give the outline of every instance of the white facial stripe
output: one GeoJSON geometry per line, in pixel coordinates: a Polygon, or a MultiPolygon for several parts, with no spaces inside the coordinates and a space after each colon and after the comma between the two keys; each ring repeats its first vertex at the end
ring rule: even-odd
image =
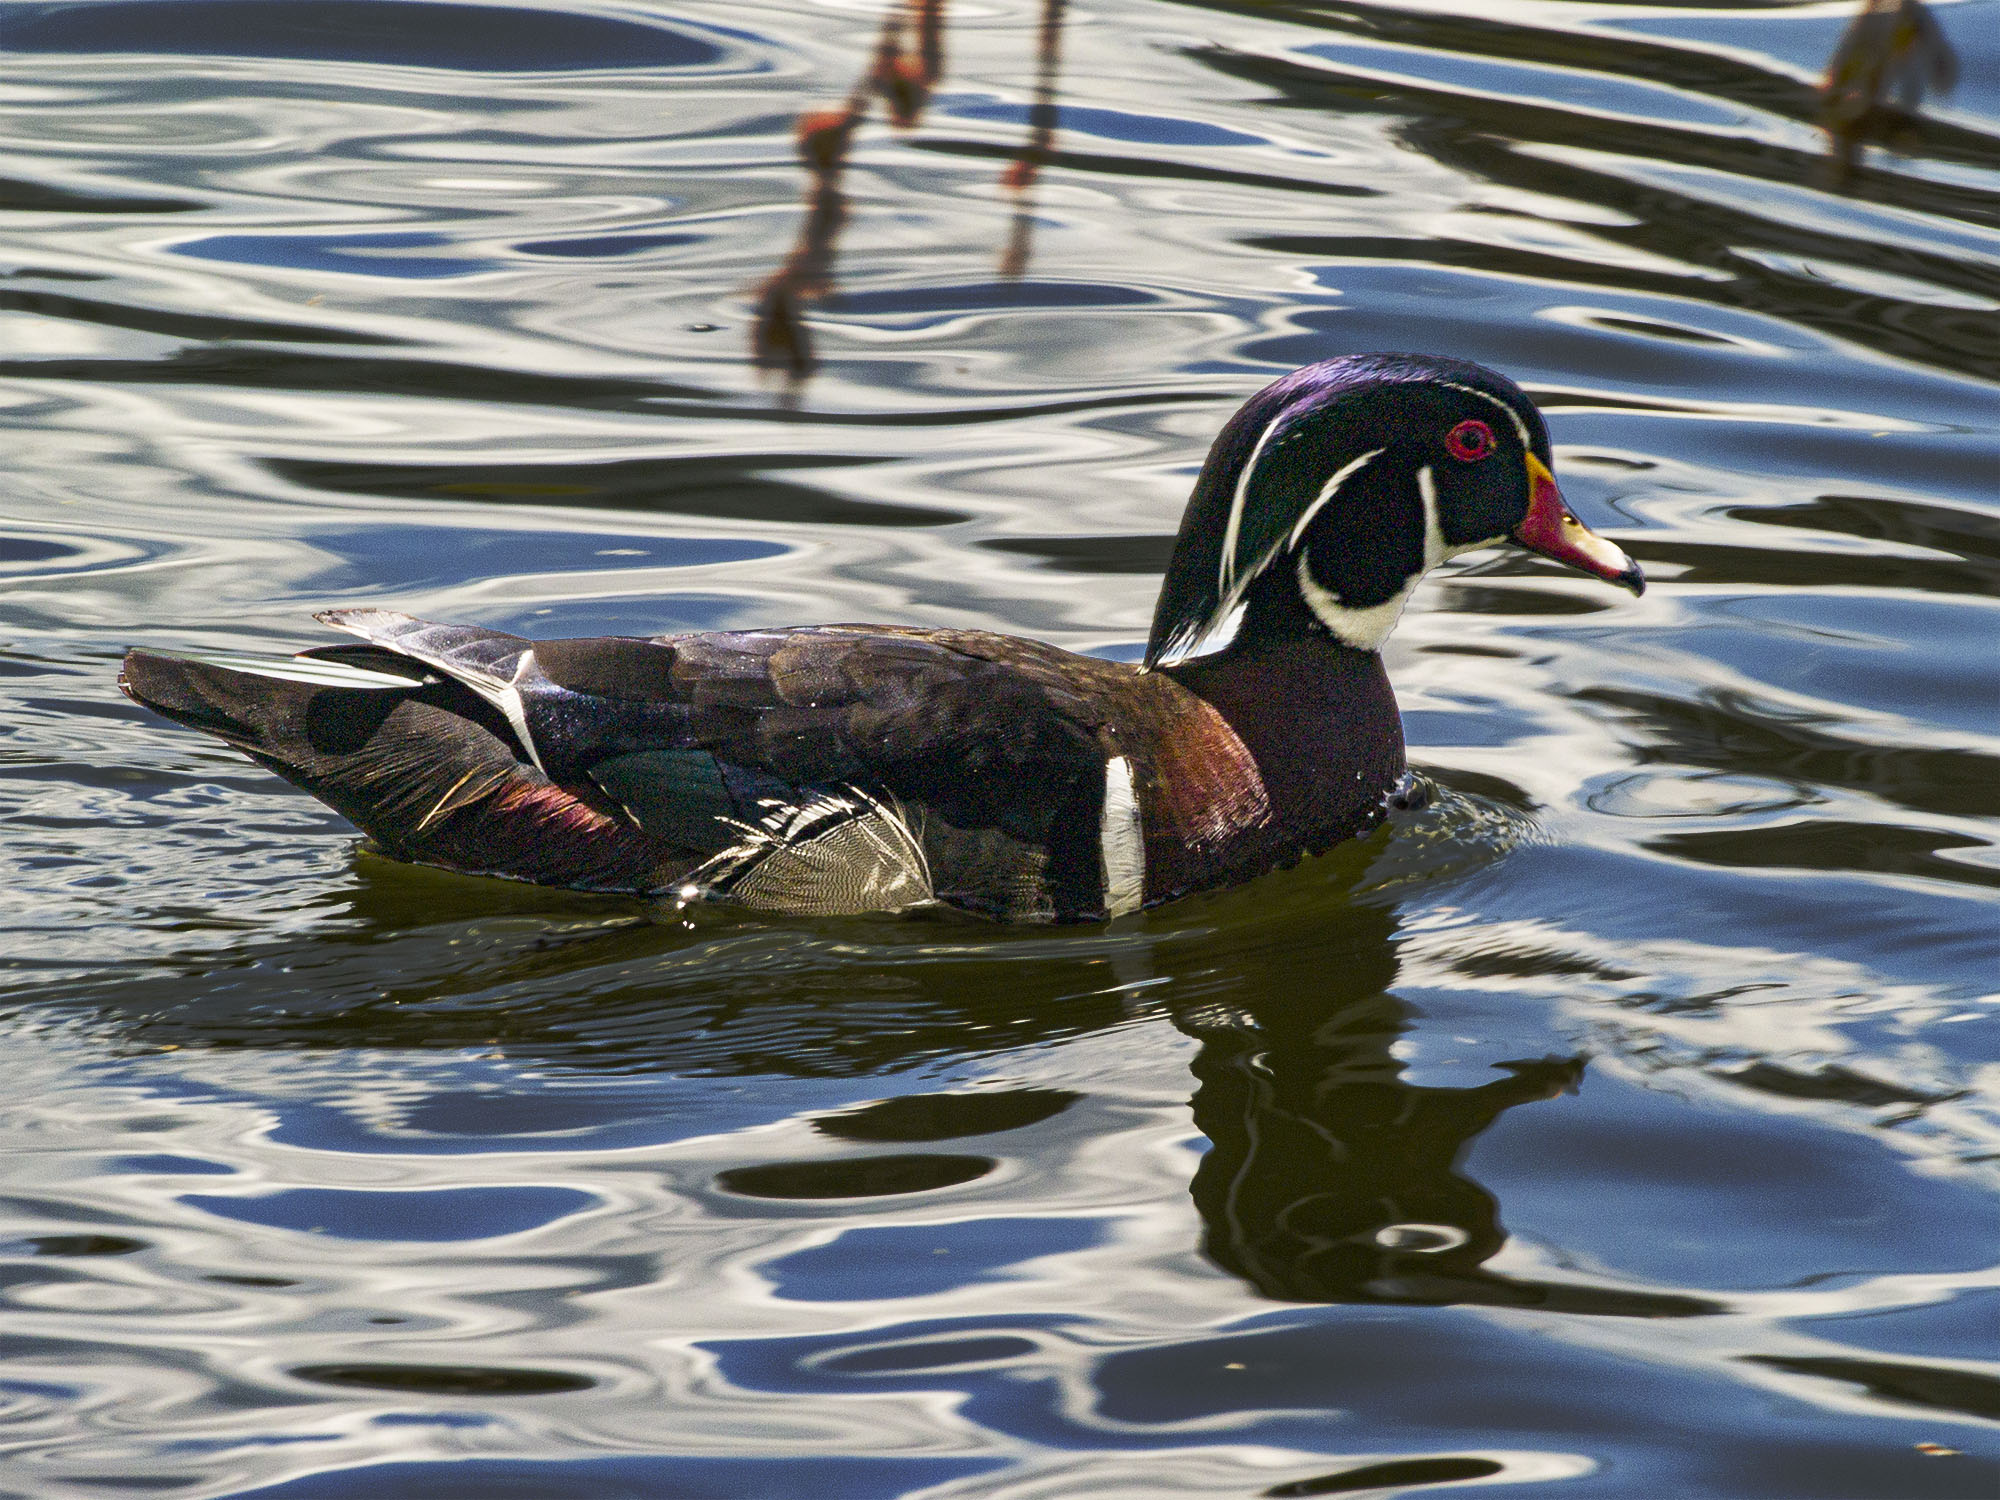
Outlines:
{"type": "Polygon", "coordinates": [[[1219,572],[1219,594],[1226,601],[1231,595],[1235,580],[1235,555],[1248,489],[1263,451],[1278,426],[1282,411],[1270,421],[1260,435],[1245,465],[1235,490],[1224,533],[1219,572]]]}
{"type": "Polygon", "coordinates": [[[1532,451],[1531,434],[1525,421],[1512,405],[1489,392],[1470,386],[1439,380],[1439,385],[1478,397],[1492,404],[1505,413],[1514,428],[1525,451],[1532,451]]]}
{"type": "MultiPolygon", "coordinates": [[[[1379,447],[1349,461],[1331,476],[1285,538],[1274,544],[1241,578],[1234,576],[1233,562],[1249,477],[1247,468],[1231,512],[1222,569],[1224,583],[1215,617],[1203,628],[1187,640],[1170,648],[1161,660],[1164,665],[1223,649],[1234,636],[1245,612],[1241,597],[1281,552],[1296,549],[1310,523],[1349,478],[1387,450],[1379,447]]],[[[1427,526],[1427,556],[1429,534],[1436,532],[1434,493],[1426,502],[1427,526]]],[[[1263,450],[1263,438],[1252,454],[1252,465],[1263,450]]],[[[1421,483],[1429,485],[1428,469],[1421,483]]]]}
{"type": "MultiPolygon", "coordinates": [[[[1222,649],[1234,636],[1243,614],[1242,596],[1280,552],[1296,548],[1307,526],[1325,504],[1332,500],[1346,480],[1387,449],[1375,449],[1349,462],[1332,475],[1289,534],[1270,548],[1242,577],[1235,577],[1232,564],[1247,480],[1239,487],[1236,505],[1231,514],[1222,574],[1224,582],[1215,617],[1199,633],[1180,646],[1173,647],[1162,659],[1162,665],[1222,649]]],[[[1262,452],[1261,439],[1256,452],[1262,452]]]]}
{"type": "MultiPolygon", "coordinates": [[[[1295,548],[1307,527],[1320,510],[1332,499],[1347,479],[1387,449],[1378,448],[1360,456],[1343,466],[1332,475],[1314,500],[1306,509],[1290,533],[1284,545],[1288,548],[1295,548]]],[[[1268,556],[1263,563],[1268,565],[1268,556]]]]}
{"type": "Polygon", "coordinates": [[[1434,475],[1431,467],[1427,465],[1418,470],[1417,480],[1424,516],[1424,567],[1426,571],[1439,565],[1449,555],[1442,532],[1434,475]]]}
{"type": "MultiPolygon", "coordinates": [[[[1184,644],[1170,651],[1163,661],[1179,661],[1226,645],[1240,619],[1242,596],[1283,550],[1297,550],[1310,523],[1347,480],[1387,449],[1372,450],[1342,466],[1328,480],[1281,543],[1276,544],[1241,577],[1237,576],[1236,559],[1243,516],[1256,467],[1279,422],[1275,416],[1259,437],[1238,481],[1226,524],[1219,573],[1219,604],[1213,621],[1184,644]]],[[[1453,546],[1443,536],[1434,472],[1426,465],[1417,474],[1425,525],[1423,566],[1392,599],[1368,608],[1351,608],[1312,578],[1304,553],[1298,556],[1297,573],[1302,595],[1313,613],[1339,640],[1360,649],[1378,650],[1393,629],[1422,575],[1449,558],[1492,544],[1499,537],[1453,546]]],[[[1508,401],[1479,387],[1438,380],[1440,386],[1477,397],[1503,412],[1526,452],[1533,452],[1532,432],[1523,416],[1508,401]]]]}
{"type": "Polygon", "coordinates": [[[1426,570],[1434,568],[1444,561],[1498,544],[1506,539],[1504,534],[1456,544],[1448,543],[1442,532],[1433,472],[1430,466],[1425,466],[1418,474],[1419,491],[1422,496],[1425,515],[1425,536],[1426,570]]]}
{"type": "Polygon", "coordinates": [[[1143,829],[1129,759],[1118,755],[1106,761],[1104,794],[1100,825],[1100,839],[1104,884],[1104,904],[1107,917],[1116,917],[1138,909],[1143,905],[1146,867],[1143,829]]]}

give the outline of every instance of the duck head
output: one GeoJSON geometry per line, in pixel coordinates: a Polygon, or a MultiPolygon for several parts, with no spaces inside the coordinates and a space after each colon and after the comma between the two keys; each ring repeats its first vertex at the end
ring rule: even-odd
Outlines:
{"type": "Polygon", "coordinates": [[[1379,354],[1337,358],[1302,368],[1265,388],[1244,405],[1217,437],[1194,487],[1160,593],[1144,664],[1150,668],[1238,640],[1246,642],[1322,630],[1356,650],[1379,651],[1423,574],[1451,556],[1509,541],[1640,593],[1643,572],[1620,548],[1584,527],[1570,511],[1553,478],[1547,426],[1531,401],[1511,380],[1472,363],[1428,356],[1379,354]]]}

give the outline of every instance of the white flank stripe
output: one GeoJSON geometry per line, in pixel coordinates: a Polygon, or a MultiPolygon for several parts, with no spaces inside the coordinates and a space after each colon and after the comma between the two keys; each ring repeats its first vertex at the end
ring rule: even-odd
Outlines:
{"type": "Polygon", "coordinates": [[[405,677],[335,661],[295,657],[290,658],[219,652],[184,655],[181,659],[246,674],[310,685],[364,689],[406,689],[423,685],[423,677],[405,677]]]}
{"type": "Polygon", "coordinates": [[[1100,837],[1104,877],[1104,900],[1107,917],[1119,916],[1139,909],[1144,901],[1145,855],[1143,831],[1129,760],[1121,755],[1106,761],[1100,837]]]}
{"type": "Polygon", "coordinates": [[[1235,577],[1235,555],[1248,489],[1262,453],[1278,424],[1278,416],[1274,415],[1261,434],[1243,470],[1233,496],[1231,508],[1225,527],[1218,580],[1219,594],[1225,601],[1231,595],[1235,577]]]}

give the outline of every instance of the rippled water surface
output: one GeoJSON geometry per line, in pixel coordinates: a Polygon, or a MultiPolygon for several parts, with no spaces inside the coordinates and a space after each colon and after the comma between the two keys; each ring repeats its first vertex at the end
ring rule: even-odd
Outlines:
{"type": "Polygon", "coordinates": [[[791,400],[745,362],[757,290],[795,242],[804,200],[791,126],[866,70],[879,13],[860,1],[107,0],[0,6],[0,755],[8,990],[0,1021],[0,1494],[326,1497],[1273,1496],[1495,1489],[1532,1496],[1991,1497],[2000,1481],[2000,2],[1939,3],[1965,77],[1899,156],[1873,152],[1848,196],[1829,191],[1810,84],[1854,7],[1413,0],[1407,5],[1101,0],[1066,13],[1058,135],[1025,201],[1004,183],[1033,114],[1037,6],[953,0],[940,90],[907,132],[874,115],[854,141],[837,294],[814,310],[819,373],[791,400]],[[1193,468],[1233,404],[1295,363],[1382,346],[1456,353],[1504,367],[1545,404],[1572,503],[1642,560],[1655,584],[1640,602],[1521,554],[1471,556],[1425,586],[1389,650],[1415,759],[1441,794],[1388,832],[1303,869],[1096,929],[1004,930],[953,919],[784,921],[643,907],[387,865],[333,814],[209,740],[142,714],[112,687],[124,646],[269,651],[325,642],[311,610],[365,601],[548,636],[860,619],[989,627],[1132,656],[1193,468]]]}

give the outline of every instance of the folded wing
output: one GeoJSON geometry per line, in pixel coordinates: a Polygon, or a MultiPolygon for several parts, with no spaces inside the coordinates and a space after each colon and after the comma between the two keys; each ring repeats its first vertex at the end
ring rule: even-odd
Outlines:
{"type": "Polygon", "coordinates": [[[1011,917],[1085,914],[1103,899],[1094,834],[1102,792],[1094,717],[1047,649],[996,636],[856,627],[537,642],[480,627],[443,625],[376,609],[328,612],[322,620],[367,642],[272,659],[130,655],[120,685],[139,702],[223,738],[336,808],[395,858],[582,888],[719,896],[774,909],[825,913],[902,908],[935,899],[1011,917]]]}

